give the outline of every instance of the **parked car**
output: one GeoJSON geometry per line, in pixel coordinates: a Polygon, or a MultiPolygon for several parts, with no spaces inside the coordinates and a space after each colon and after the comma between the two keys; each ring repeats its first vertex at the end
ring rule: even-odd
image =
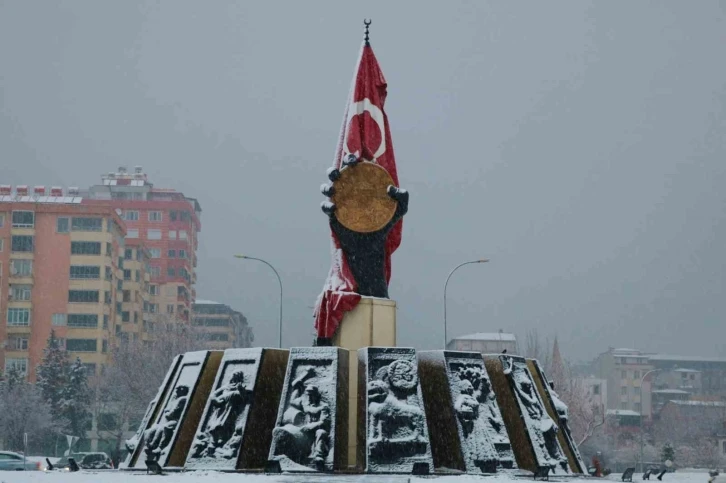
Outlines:
{"type": "Polygon", "coordinates": [[[5,451],[0,451],[0,471],[4,470],[9,471],[32,471],[41,469],[41,464],[38,462],[26,461],[24,464],[23,455],[17,453],[5,451]]]}
{"type": "Polygon", "coordinates": [[[95,470],[106,469],[114,469],[114,466],[111,460],[107,454],[103,452],[88,452],[86,453],[76,453],[62,458],[55,463],[53,463],[53,469],[59,469],[63,470],[68,469],[70,465],[69,458],[73,458],[81,469],[91,469],[95,470]]]}

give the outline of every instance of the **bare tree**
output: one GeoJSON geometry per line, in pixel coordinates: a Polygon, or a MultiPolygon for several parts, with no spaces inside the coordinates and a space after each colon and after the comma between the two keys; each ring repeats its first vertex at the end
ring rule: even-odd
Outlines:
{"type": "Polygon", "coordinates": [[[523,354],[526,358],[537,359],[546,374],[550,373],[552,362],[552,353],[553,345],[549,337],[543,337],[536,328],[526,331],[525,338],[524,350],[523,354]]]}
{"type": "Polygon", "coordinates": [[[98,423],[98,432],[100,437],[116,442],[112,457],[117,461],[121,454],[126,430],[134,431],[136,427],[129,427],[130,422],[138,421],[155,395],[174,357],[182,353],[199,349],[197,334],[189,325],[159,318],[153,329],[147,333],[148,340],[122,340],[112,349],[111,362],[103,374],[97,378],[93,387],[95,394],[94,412],[98,423]],[[112,424],[107,420],[113,418],[112,424]]]}
{"type": "Polygon", "coordinates": [[[597,429],[605,424],[604,408],[597,407],[583,378],[574,373],[571,363],[565,361],[563,371],[561,387],[557,387],[557,392],[564,403],[568,406],[569,424],[574,437],[578,445],[582,445],[592,437],[597,429]]]}

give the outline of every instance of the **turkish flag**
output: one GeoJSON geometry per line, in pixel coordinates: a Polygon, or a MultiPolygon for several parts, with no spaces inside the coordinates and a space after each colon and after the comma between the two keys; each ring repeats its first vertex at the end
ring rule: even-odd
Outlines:
{"type": "MultiPolygon", "coordinates": [[[[364,43],[356,67],[333,164],[333,168],[340,168],[342,160],[349,154],[353,154],[365,161],[375,162],[388,172],[398,187],[398,179],[389,125],[384,106],[387,93],[387,84],[370,44],[364,43]]],[[[354,278],[335,234],[331,232],[332,263],[331,269],[322,292],[318,298],[314,313],[316,330],[318,337],[330,338],[334,335],[346,312],[352,310],[360,300],[354,278]]],[[[390,230],[385,243],[385,260],[386,282],[390,282],[391,270],[391,256],[401,243],[402,219],[390,230]]]]}

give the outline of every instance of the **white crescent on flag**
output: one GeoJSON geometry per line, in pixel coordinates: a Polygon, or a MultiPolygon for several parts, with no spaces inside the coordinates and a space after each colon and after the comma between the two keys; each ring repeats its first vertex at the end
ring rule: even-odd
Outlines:
{"type": "Polygon", "coordinates": [[[352,103],[348,111],[348,115],[346,121],[345,136],[343,144],[343,160],[348,154],[353,154],[359,157],[361,153],[359,152],[350,153],[348,149],[348,137],[350,130],[351,120],[357,115],[361,115],[367,111],[380,129],[380,135],[381,143],[373,156],[373,160],[364,160],[367,161],[376,162],[377,159],[385,153],[386,149],[385,128],[385,123],[383,111],[371,102],[369,98],[365,98],[361,101],[352,103]]]}

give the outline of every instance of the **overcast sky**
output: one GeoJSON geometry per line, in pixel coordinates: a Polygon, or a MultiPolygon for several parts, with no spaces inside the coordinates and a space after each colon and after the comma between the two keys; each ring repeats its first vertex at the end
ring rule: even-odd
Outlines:
{"type": "Polygon", "coordinates": [[[156,187],[173,187],[199,199],[203,210],[197,297],[228,303],[248,315],[260,345],[276,344],[278,297],[275,277],[265,265],[230,258],[239,252],[266,259],[277,267],[284,282],[284,345],[304,345],[312,342],[312,307],[329,268],[329,235],[319,187],[332,160],[365,18],[372,17],[371,42],[390,86],[387,104],[401,185],[412,193],[401,246],[394,256],[390,294],[398,303],[399,344],[431,349],[441,347],[443,284],[449,270],[462,261],[489,256],[490,264],[466,266],[455,274],[449,286],[449,335],[502,329],[521,335],[531,327],[559,338],[566,357],[587,359],[611,346],[672,353],[726,357],[726,62],[726,2],[701,1],[339,2],[0,0],[0,183],[89,186],[120,165],[142,165],[156,187]]]}

